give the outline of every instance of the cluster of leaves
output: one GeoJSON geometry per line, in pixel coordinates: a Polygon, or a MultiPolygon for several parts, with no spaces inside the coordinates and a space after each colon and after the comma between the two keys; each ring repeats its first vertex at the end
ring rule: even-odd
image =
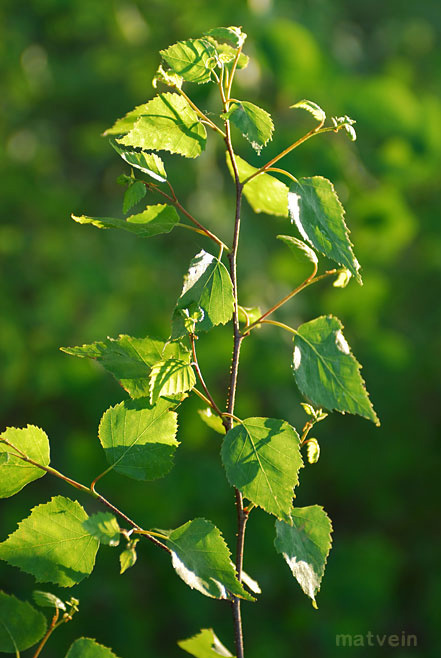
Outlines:
{"type": "MultiPolygon", "coordinates": [[[[301,434],[285,420],[261,417],[237,418],[230,429],[216,405],[196,388],[197,377],[206,388],[196,359],[195,342],[199,335],[228,322],[239,312],[231,275],[222,261],[227,246],[196,222],[197,231],[216,241],[221,248],[217,256],[203,250],[192,258],[172,315],[170,337],[163,339],[123,335],[87,345],[62,348],[67,354],[100,362],[119,382],[130,397],[104,412],[97,433],[109,466],[89,487],[81,486],[50,467],[49,441],[44,431],[37,427],[9,428],[0,436],[0,496],[8,498],[48,471],[104,502],[93,485],[111,469],[134,480],[151,481],[170,472],[177,449],[178,408],[192,391],[210,404],[199,412],[202,420],[223,436],[221,454],[228,481],[247,501],[247,513],[257,506],[276,518],[275,550],[283,556],[303,591],[315,603],[331,544],[331,522],[321,506],[293,507],[293,499],[303,461],[300,449],[306,444],[309,463],[318,461],[318,440],[306,437],[311,427],[326,416],[320,408],[357,414],[378,423],[360,374],[360,368],[342,333],[342,322],[333,316],[322,316],[289,330],[294,335],[292,364],[295,381],[309,403],[304,407],[310,418],[301,434]]],[[[178,225],[186,226],[178,213],[195,223],[176,198],[158,150],[194,159],[204,151],[208,127],[226,138],[222,128],[195,106],[182,88],[185,82],[201,84],[213,82],[219,86],[223,105],[217,117],[224,126],[234,125],[259,154],[271,138],[275,127],[267,111],[249,102],[228,97],[234,72],[249,62],[242,49],[246,36],[239,27],[213,29],[200,38],[176,43],[160,53],[163,61],[154,79],[154,86],[165,85],[173,90],[157,94],[152,100],[135,108],[106,131],[114,148],[131,169],[118,180],[127,187],[122,208],[126,215],[150,192],[161,194],[169,203],[155,203],[126,218],[73,216],[74,221],[102,228],[122,229],[144,238],[171,231],[178,225]]],[[[135,564],[138,537],[147,536],[168,551],[175,571],[188,586],[211,598],[253,601],[261,588],[245,573],[239,579],[221,531],[210,520],[195,518],[172,530],[144,530],[134,523],[122,528],[114,512],[102,512],[89,516],[79,502],[59,495],[36,508],[0,546],[0,558],[34,576],[36,580],[70,588],[91,574],[100,544],[117,547],[123,537],[125,544],[120,556],[121,574],[135,564]]],[[[254,211],[288,218],[303,239],[289,235],[278,236],[297,258],[307,259],[314,271],[304,284],[315,282],[319,252],[339,266],[321,276],[336,274],[334,285],[345,286],[352,275],[361,284],[360,267],[353,252],[342,206],[331,182],[320,176],[297,179],[285,172],[292,181],[289,187],[269,173],[277,157],[258,170],[228,148],[227,164],[254,211]]],[[[30,605],[2,593],[2,618],[9,620],[0,635],[0,650],[17,652],[41,641],[47,629],[44,617],[30,605]]],[[[334,118],[327,128],[324,110],[305,99],[292,107],[308,110],[318,125],[294,145],[322,132],[344,129],[354,138],[353,121],[347,117],[334,118]]],[[[209,629],[179,645],[195,657],[231,655],[209,629]]],[[[66,658],[84,655],[101,658],[115,655],[92,640],[81,638],[72,645],[66,658]]],[[[254,309],[242,309],[243,337],[267,317],[254,309]]],[[[66,604],[49,593],[46,598],[57,611],[66,609],[66,604]]]]}

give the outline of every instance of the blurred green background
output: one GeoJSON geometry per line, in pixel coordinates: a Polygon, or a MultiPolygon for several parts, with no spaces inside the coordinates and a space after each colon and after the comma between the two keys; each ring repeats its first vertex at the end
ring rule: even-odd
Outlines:
{"type": "MultiPolygon", "coordinates": [[[[335,634],[417,634],[418,649],[394,648],[393,656],[438,657],[441,590],[439,563],[439,462],[436,458],[439,430],[441,233],[439,227],[439,191],[441,164],[441,89],[440,8],[436,0],[413,3],[396,0],[248,0],[194,1],[3,0],[0,8],[1,94],[0,356],[1,426],[35,424],[44,427],[51,440],[53,465],[86,484],[106,466],[96,431],[104,409],[124,398],[124,391],[95,364],[59,353],[59,345],[75,345],[119,334],[167,336],[171,312],[191,257],[210,245],[204,238],[179,231],[147,241],[72,223],[70,212],[121,216],[122,189],[114,180],[126,167],[100,135],[118,116],[154,96],[150,82],[159,61],[158,50],[215,26],[238,24],[249,34],[245,51],[253,57],[250,67],[237,78],[235,96],[257,102],[273,114],[277,133],[260,158],[262,163],[312,126],[309,114],[287,108],[304,97],[318,102],[329,116],[347,114],[357,120],[358,142],[352,143],[342,134],[313,139],[282,162],[296,176],[321,174],[333,180],[343,201],[364,280],[362,289],[353,282],[344,291],[325,284],[308,290],[277,314],[279,320],[296,324],[325,313],[336,313],[345,324],[345,335],[364,368],[363,373],[382,424],[379,430],[363,419],[334,414],[316,429],[323,453],[317,465],[303,469],[296,503],[324,505],[334,523],[334,543],[315,612],[273,547],[273,520],[257,510],[248,525],[245,567],[264,589],[258,604],[243,604],[247,657],[339,656],[335,634]]],[[[51,639],[44,656],[60,658],[74,638],[85,634],[112,648],[119,657],[184,655],[174,642],[211,625],[225,644],[234,649],[229,607],[190,590],[175,575],[166,556],[144,542],[136,567],[119,577],[118,552],[103,546],[93,575],[72,591],[53,591],[81,599],[81,614],[51,639]]],[[[176,467],[165,479],[145,485],[112,474],[102,481],[101,491],[146,527],[175,527],[196,515],[212,519],[233,547],[235,527],[232,491],[226,483],[219,460],[219,440],[197,418],[198,401],[190,400],[183,407],[176,467]]],[[[269,327],[244,343],[237,414],[284,417],[300,429],[305,420],[290,368],[290,338],[269,327]]],[[[266,307],[301,281],[303,273],[274,235],[288,232],[287,221],[253,213],[245,206],[239,271],[241,303],[266,307]]],[[[213,138],[203,156],[194,162],[164,154],[169,176],[184,204],[203,222],[229,241],[233,209],[232,183],[225,171],[222,145],[213,138]]],[[[0,535],[5,538],[33,505],[59,493],[76,496],[67,486],[46,477],[1,504],[0,535]]],[[[200,361],[210,385],[219,397],[225,387],[231,348],[229,331],[220,327],[199,341],[200,361]]],[[[31,597],[34,579],[1,563],[0,587],[25,599],[31,597]]],[[[216,112],[217,99],[207,86],[187,88],[209,112],[216,112]]],[[[238,152],[256,165],[260,160],[236,134],[238,152]]],[[[371,647],[369,657],[389,655],[387,648],[371,647]]],[[[78,498],[90,513],[96,509],[89,499],[78,498]]]]}

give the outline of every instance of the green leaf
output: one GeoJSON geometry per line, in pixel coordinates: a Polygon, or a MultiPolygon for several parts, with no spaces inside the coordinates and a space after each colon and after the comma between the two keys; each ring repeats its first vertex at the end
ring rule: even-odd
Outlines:
{"type": "Polygon", "coordinates": [[[216,432],[223,435],[226,433],[225,428],[220,417],[216,414],[213,413],[210,407],[205,408],[197,410],[200,417],[206,425],[216,432]]]}
{"type": "Polygon", "coordinates": [[[125,137],[118,140],[120,144],[148,150],[164,150],[191,158],[198,157],[205,148],[206,136],[205,126],[201,123],[198,116],[189,104],[186,99],[176,93],[166,93],[158,95],[144,106],[145,110],[125,137]]]}
{"type": "Polygon", "coordinates": [[[306,443],[307,457],[309,464],[313,464],[318,462],[320,455],[320,446],[316,438],[309,438],[306,443]]]}
{"type": "Polygon", "coordinates": [[[371,420],[378,425],[379,422],[366,391],[364,382],[360,374],[361,367],[351,352],[347,342],[342,333],[343,326],[338,318],[331,316],[322,316],[300,326],[294,338],[294,349],[293,366],[295,379],[300,390],[314,405],[337,411],[360,415],[371,420]]]}
{"type": "Polygon", "coordinates": [[[165,70],[161,64],[158,68],[152,80],[152,86],[156,89],[159,83],[165,84],[166,86],[178,89],[181,89],[184,79],[180,76],[170,70],[165,70]]]}
{"type": "Polygon", "coordinates": [[[202,629],[198,634],[188,639],[179,641],[178,646],[185,651],[196,658],[219,658],[219,656],[226,658],[233,657],[232,655],[220,641],[217,637],[212,629],[202,629]]]}
{"type": "Polygon", "coordinates": [[[118,658],[110,649],[96,642],[95,640],[86,638],[79,638],[71,646],[65,658],[118,658]]]}
{"type": "Polygon", "coordinates": [[[247,38],[247,34],[243,32],[240,27],[232,26],[227,27],[223,27],[213,28],[203,33],[208,36],[213,38],[218,41],[226,41],[232,45],[236,49],[242,46],[247,38]]]}
{"type": "Polygon", "coordinates": [[[278,235],[277,238],[283,241],[290,249],[294,256],[296,260],[300,260],[304,261],[306,259],[315,265],[319,264],[318,263],[318,258],[314,250],[312,249],[302,241],[295,238],[291,236],[282,235],[278,235]]]}
{"type": "Polygon", "coordinates": [[[179,221],[179,218],[176,211],[172,206],[165,204],[155,204],[157,205],[147,206],[143,212],[128,217],[124,220],[113,218],[101,217],[78,216],[72,215],[72,219],[78,223],[83,224],[91,224],[97,227],[106,229],[111,228],[121,229],[135,234],[140,237],[148,238],[163,233],[169,233],[179,221]]]}
{"type": "Polygon", "coordinates": [[[341,270],[340,270],[337,277],[333,283],[333,287],[340,288],[345,288],[348,284],[352,276],[351,272],[347,269],[345,268],[341,270]]]}
{"type": "Polygon", "coordinates": [[[206,331],[219,324],[225,324],[230,320],[233,314],[234,305],[233,288],[229,273],[221,261],[203,250],[191,261],[188,272],[184,278],[184,283],[181,295],[177,302],[173,317],[172,338],[179,338],[187,334],[184,318],[195,310],[202,311],[195,325],[195,332],[206,331]]]}
{"type": "Polygon", "coordinates": [[[238,306],[238,312],[239,322],[244,323],[247,325],[251,324],[258,320],[262,316],[262,311],[260,307],[246,307],[238,306]]]}
{"type": "Polygon", "coordinates": [[[255,599],[244,590],[237,578],[231,559],[230,552],[219,530],[209,521],[201,518],[197,518],[184,524],[175,530],[161,531],[168,536],[167,543],[172,552],[172,564],[178,575],[192,588],[211,598],[226,599],[234,595],[251,601],[255,599]]]}
{"type": "Polygon", "coordinates": [[[230,120],[240,131],[256,151],[259,155],[261,150],[272,137],[274,126],[270,115],[263,109],[249,102],[243,101],[233,101],[229,111],[221,116],[222,118],[230,120]]]}
{"type": "Polygon", "coordinates": [[[140,539],[134,539],[129,541],[125,550],[123,550],[119,557],[120,563],[120,574],[122,574],[136,563],[137,560],[136,545],[140,539]]]}
{"type": "Polygon", "coordinates": [[[148,337],[142,338],[136,338],[126,335],[121,335],[116,339],[108,338],[104,341],[77,347],[63,347],[59,349],[70,355],[95,359],[118,380],[123,388],[134,398],[145,397],[149,395],[150,379],[150,370],[153,365],[164,358],[163,353],[166,345],[164,341],[148,337]]]}
{"type": "Polygon", "coordinates": [[[125,214],[134,206],[143,199],[146,194],[146,187],[144,183],[140,181],[136,181],[128,187],[124,195],[123,206],[123,211],[125,214]]]}
{"type": "Polygon", "coordinates": [[[110,143],[115,150],[129,165],[138,169],[160,182],[166,182],[167,176],[162,159],[158,155],[144,151],[130,151],[119,148],[116,143],[111,140],[110,143]]]}
{"type": "Polygon", "coordinates": [[[298,473],[303,464],[300,452],[300,443],[297,431],[285,421],[267,418],[248,418],[227,433],[222,446],[222,458],[228,481],[242,492],[245,497],[268,512],[289,523],[292,506],[293,490],[298,483],[298,473]]]}
{"type": "MultiPolygon", "coordinates": [[[[288,216],[288,194],[289,188],[283,183],[269,174],[264,173],[257,176],[244,186],[243,191],[245,197],[254,211],[258,213],[262,212],[272,215],[286,217],[288,216]]],[[[239,173],[240,182],[242,182],[257,171],[258,169],[250,165],[244,160],[240,156],[236,155],[236,161],[239,173]]],[[[227,164],[231,174],[233,175],[233,171],[229,155],[227,153],[227,164]]]]}
{"type": "MultiPolygon", "coordinates": [[[[215,47],[217,51],[218,56],[218,60],[225,65],[230,70],[232,66],[237,54],[237,49],[226,43],[221,43],[210,36],[206,38],[211,41],[215,47]]],[[[239,70],[247,67],[249,62],[249,57],[241,52],[238,59],[236,68],[239,70]]]]}
{"type": "Polygon", "coordinates": [[[30,515],[19,524],[18,529],[0,544],[0,558],[27,573],[33,575],[38,582],[51,582],[64,587],[70,587],[80,582],[92,572],[99,545],[98,540],[84,530],[82,523],[89,517],[79,503],[61,496],[56,496],[49,502],[33,508],[30,515]]]}
{"type": "Polygon", "coordinates": [[[110,512],[99,512],[92,515],[86,520],[83,522],[83,526],[86,531],[100,541],[100,543],[114,547],[118,546],[120,539],[121,530],[115,516],[110,512]]]}
{"type": "Polygon", "coordinates": [[[164,50],[160,51],[161,57],[165,60],[172,70],[188,82],[206,83],[211,80],[211,70],[216,66],[216,50],[212,44],[206,39],[191,39],[186,41],[180,41],[164,50]]]}
{"type": "Polygon", "coordinates": [[[327,257],[348,268],[361,284],[361,278],[359,272],[360,266],[353,253],[348,230],[344,220],[344,210],[330,181],[320,176],[308,178],[302,178],[296,183],[292,182],[288,197],[288,202],[291,221],[295,223],[302,238],[327,257]]]}
{"type": "Polygon", "coordinates": [[[103,136],[116,135],[123,135],[130,131],[135,125],[139,118],[145,114],[148,110],[148,103],[137,106],[123,117],[117,120],[114,125],[103,133],[103,136]]]}
{"type": "Polygon", "coordinates": [[[36,644],[44,635],[46,631],[46,619],[44,615],[27,602],[22,601],[15,597],[0,591],[0,652],[11,653],[18,655],[17,651],[23,651],[36,644]]]}
{"type": "Polygon", "coordinates": [[[102,417],[99,428],[99,438],[109,463],[116,471],[133,479],[140,480],[152,480],[163,476],[169,472],[173,465],[173,458],[175,450],[179,443],[175,438],[177,430],[177,414],[170,410],[170,401],[163,399],[158,400],[157,405],[150,405],[147,399],[140,398],[132,401],[125,401],[107,410],[102,417]]]}
{"type": "Polygon", "coordinates": [[[299,508],[293,508],[291,515],[293,523],[292,527],[280,521],[276,521],[276,532],[275,547],[278,553],[282,554],[297,581],[306,595],[310,597],[315,605],[315,596],[319,589],[324,572],[327,559],[332,543],[331,538],[332,526],[329,518],[321,506],[314,505],[309,507],[299,508]]]}
{"type": "Polygon", "coordinates": [[[326,115],[322,108],[315,103],[311,101],[306,100],[302,100],[297,103],[289,107],[292,109],[297,109],[297,108],[306,110],[320,123],[324,123],[326,119],[326,115]]]}
{"type": "Polygon", "coordinates": [[[26,428],[7,428],[0,436],[0,457],[9,452],[8,459],[0,463],[0,498],[10,497],[21,490],[27,484],[44,476],[45,471],[14,456],[12,448],[1,442],[1,438],[6,440],[16,447],[28,457],[47,467],[50,462],[50,454],[48,437],[42,429],[28,424],[26,428]]]}
{"type": "Polygon", "coordinates": [[[64,602],[59,598],[51,593],[43,591],[35,590],[33,594],[34,603],[40,607],[44,607],[66,611],[66,606],[64,602]]]}
{"type": "Polygon", "coordinates": [[[153,405],[160,397],[165,397],[183,393],[192,389],[196,383],[196,378],[192,367],[190,364],[192,355],[188,352],[182,356],[173,357],[157,363],[152,367],[150,381],[150,401],[153,405]]]}

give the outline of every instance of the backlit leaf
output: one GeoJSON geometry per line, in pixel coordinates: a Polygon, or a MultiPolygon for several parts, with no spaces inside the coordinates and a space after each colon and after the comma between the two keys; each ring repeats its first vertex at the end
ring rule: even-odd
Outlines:
{"type": "Polygon", "coordinates": [[[272,137],[274,126],[270,115],[263,109],[247,101],[240,101],[242,102],[233,101],[228,112],[222,115],[222,118],[228,119],[240,130],[243,135],[250,143],[259,155],[261,150],[272,137]]]}
{"type": "Polygon", "coordinates": [[[14,456],[12,448],[1,442],[1,438],[6,440],[16,447],[28,457],[45,466],[50,464],[50,453],[48,437],[42,429],[32,425],[28,425],[24,428],[7,428],[0,436],[0,455],[9,453],[7,460],[0,462],[0,498],[10,497],[21,490],[27,484],[44,476],[45,471],[14,456]]]}
{"type": "Polygon", "coordinates": [[[178,646],[185,651],[196,658],[219,658],[219,656],[226,658],[233,658],[232,654],[226,648],[217,637],[212,629],[202,629],[199,633],[192,637],[178,642],[178,646]]]}
{"type": "Polygon", "coordinates": [[[56,496],[49,502],[33,508],[29,517],[20,522],[18,528],[7,540],[0,544],[0,558],[27,573],[33,575],[38,582],[51,582],[64,587],[70,587],[80,582],[92,572],[100,542],[83,528],[83,522],[89,517],[79,503],[61,496],[56,496]]]}
{"type": "Polygon", "coordinates": [[[170,410],[171,402],[162,398],[154,405],[150,405],[146,398],[139,398],[135,400],[125,401],[107,410],[102,417],[99,428],[99,438],[109,463],[116,471],[133,479],[140,480],[152,480],[163,476],[169,472],[173,465],[173,458],[176,448],[179,444],[175,437],[177,430],[177,414],[170,410]]]}
{"type": "MultiPolygon", "coordinates": [[[[263,173],[257,176],[244,186],[243,191],[245,197],[254,211],[257,213],[263,212],[267,214],[285,217],[288,217],[288,194],[289,188],[283,183],[269,174],[263,173]]],[[[258,170],[250,165],[244,160],[240,156],[236,155],[236,161],[238,168],[241,183],[258,170]]],[[[227,153],[227,164],[231,174],[234,175],[229,156],[227,153]]]]}
{"type": "Polygon", "coordinates": [[[190,390],[196,385],[196,378],[192,367],[190,364],[191,359],[189,353],[186,359],[173,357],[155,364],[152,368],[150,380],[150,400],[152,404],[156,402],[159,397],[165,397],[182,393],[190,390]]]}
{"type": "Polygon", "coordinates": [[[186,584],[209,597],[221,599],[231,598],[232,594],[248,600],[255,600],[252,596],[245,591],[236,576],[235,569],[231,561],[230,552],[219,530],[208,520],[199,518],[188,522],[174,530],[163,531],[168,537],[167,544],[172,551],[172,561],[173,567],[186,584]]]}
{"type": "Polygon", "coordinates": [[[0,652],[10,653],[18,655],[17,651],[23,651],[37,643],[45,634],[47,625],[45,616],[34,608],[30,603],[22,601],[13,596],[0,591],[0,652]]]}
{"type": "Polygon", "coordinates": [[[293,508],[291,516],[293,522],[292,526],[276,520],[276,533],[275,546],[278,553],[282,554],[296,579],[304,592],[315,604],[315,597],[320,587],[332,541],[331,540],[332,525],[330,520],[323,508],[317,505],[301,508],[293,508]]]}
{"type": "Polygon", "coordinates": [[[185,98],[176,93],[168,92],[157,96],[146,104],[143,112],[131,129],[124,137],[118,140],[119,144],[147,150],[164,150],[191,158],[199,156],[205,147],[206,137],[206,129],[195,112],[185,98]]]}
{"type": "Polygon", "coordinates": [[[83,522],[83,526],[89,533],[100,541],[100,543],[114,547],[119,545],[121,531],[116,517],[110,512],[99,512],[90,516],[87,520],[83,522]]]}
{"type": "Polygon", "coordinates": [[[120,563],[120,574],[124,573],[135,564],[137,560],[136,545],[140,539],[134,539],[129,541],[125,550],[122,551],[119,557],[120,563]]]}
{"type": "Polygon", "coordinates": [[[79,638],[71,646],[65,658],[118,658],[110,649],[98,643],[94,640],[86,638],[79,638]]]}
{"type": "Polygon", "coordinates": [[[300,108],[306,110],[320,123],[324,123],[326,119],[326,115],[322,108],[315,103],[311,101],[306,100],[302,100],[297,103],[289,107],[292,109],[300,108]]]}
{"type": "Polygon", "coordinates": [[[361,278],[359,272],[360,266],[353,253],[348,230],[344,220],[344,210],[330,181],[320,176],[308,178],[302,178],[296,183],[292,182],[288,196],[289,210],[291,220],[296,226],[303,239],[327,257],[348,268],[361,284],[361,278]]]}
{"type": "Polygon", "coordinates": [[[59,610],[66,611],[66,604],[59,598],[51,593],[38,590],[33,591],[33,598],[35,603],[40,607],[50,608],[59,610]]]}
{"type": "Polygon", "coordinates": [[[248,418],[227,433],[222,446],[222,458],[228,481],[242,492],[245,497],[268,512],[289,523],[292,506],[293,490],[298,483],[298,473],[303,464],[300,452],[299,438],[296,430],[285,421],[267,418],[248,418]]]}
{"type": "Polygon", "coordinates": [[[184,278],[184,283],[181,295],[177,302],[173,317],[172,338],[178,338],[187,334],[184,318],[193,311],[201,311],[195,324],[195,332],[206,331],[219,324],[225,324],[231,319],[234,307],[233,288],[229,273],[221,261],[203,250],[191,261],[189,269],[184,278]]]}
{"type": "Polygon", "coordinates": [[[164,182],[167,180],[167,176],[162,159],[157,154],[144,151],[131,151],[119,148],[114,141],[110,141],[111,145],[116,151],[129,165],[138,169],[160,182],[164,182]]]}
{"type": "Polygon", "coordinates": [[[160,51],[161,57],[165,60],[172,70],[180,76],[186,81],[190,82],[205,83],[211,81],[211,71],[215,66],[216,62],[215,58],[217,53],[213,45],[207,39],[190,39],[186,41],[180,41],[164,50],[160,51]]]}
{"type": "Polygon", "coordinates": [[[322,316],[300,326],[294,338],[294,349],[293,366],[295,379],[300,390],[314,405],[332,410],[361,415],[379,425],[379,422],[366,391],[364,382],[360,374],[361,367],[351,352],[347,342],[342,333],[343,326],[338,318],[331,316],[322,316]]]}
{"type": "Polygon", "coordinates": [[[294,256],[296,260],[308,260],[316,265],[318,262],[318,258],[314,250],[312,249],[302,241],[295,238],[291,236],[279,235],[278,234],[277,238],[284,242],[290,249],[294,256]]]}
{"type": "Polygon", "coordinates": [[[242,31],[240,27],[232,26],[227,27],[223,27],[213,28],[204,33],[206,35],[213,38],[218,41],[226,41],[232,45],[236,49],[243,45],[248,35],[242,31]]]}
{"type": "Polygon", "coordinates": [[[197,410],[200,417],[206,425],[216,432],[220,434],[225,434],[225,428],[220,417],[212,411],[210,407],[205,408],[197,410]]]}
{"type": "Polygon", "coordinates": [[[91,224],[97,227],[106,229],[111,228],[121,229],[135,234],[140,237],[148,238],[163,233],[169,233],[180,220],[174,207],[166,204],[155,204],[157,205],[147,206],[145,210],[138,214],[130,216],[123,220],[115,218],[100,217],[78,216],[72,215],[72,219],[78,223],[83,224],[91,224]]]}
{"type": "Polygon", "coordinates": [[[126,335],[121,335],[116,339],[108,338],[104,341],[76,347],[63,347],[59,349],[70,355],[95,359],[115,377],[132,398],[145,397],[149,395],[150,379],[150,370],[153,365],[164,358],[163,354],[166,342],[148,337],[142,338],[136,338],[126,335]]]}
{"type": "Polygon", "coordinates": [[[134,206],[143,199],[146,194],[146,187],[144,183],[140,181],[134,181],[127,189],[124,195],[123,206],[123,212],[126,214],[134,206]]]}
{"type": "Polygon", "coordinates": [[[144,115],[147,111],[148,103],[137,106],[123,117],[117,120],[114,125],[103,133],[104,136],[115,135],[123,135],[130,131],[134,126],[139,118],[144,115]]]}

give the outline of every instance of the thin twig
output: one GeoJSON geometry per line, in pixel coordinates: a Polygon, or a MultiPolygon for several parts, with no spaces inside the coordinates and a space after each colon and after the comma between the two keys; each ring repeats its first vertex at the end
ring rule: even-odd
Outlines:
{"type": "Polygon", "coordinates": [[[34,654],[33,658],[38,658],[41,652],[49,638],[57,626],[57,622],[59,617],[59,610],[57,607],[50,625],[46,633],[42,639],[34,654]]]}

